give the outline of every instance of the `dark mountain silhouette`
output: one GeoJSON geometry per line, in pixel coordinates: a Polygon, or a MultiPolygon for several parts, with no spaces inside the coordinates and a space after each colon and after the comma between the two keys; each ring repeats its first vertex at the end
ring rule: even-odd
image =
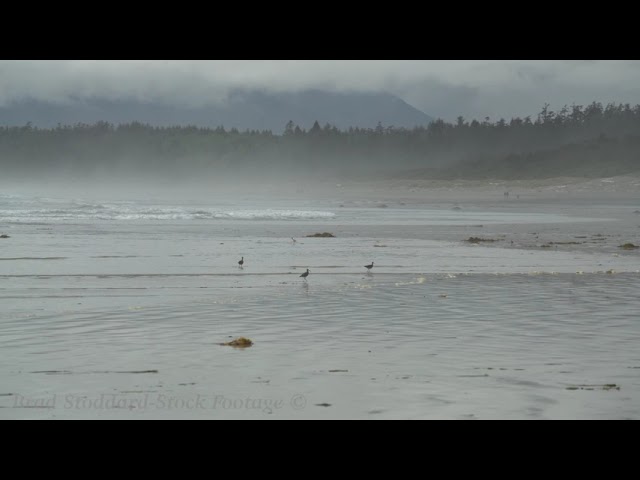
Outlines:
{"type": "Polygon", "coordinates": [[[232,94],[224,104],[195,107],[170,105],[156,102],[151,103],[134,100],[78,99],[65,104],[31,100],[23,100],[0,107],[0,125],[18,126],[31,122],[34,127],[45,128],[82,123],[92,124],[101,121],[117,124],[135,121],[156,126],[193,125],[201,127],[216,127],[223,125],[226,129],[235,128],[242,130],[270,130],[276,134],[282,133],[286,124],[290,120],[304,129],[310,129],[316,120],[321,125],[328,123],[342,129],[350,127],[373,128],[380,122],[385,126],[406,127],[425,126],[431,122],[432,118],[394,95],[383,93],[333,93],[321,91],[308,91],[296,93],[269,93],[257,91],[248,92],[239,91],[232,94]]]}

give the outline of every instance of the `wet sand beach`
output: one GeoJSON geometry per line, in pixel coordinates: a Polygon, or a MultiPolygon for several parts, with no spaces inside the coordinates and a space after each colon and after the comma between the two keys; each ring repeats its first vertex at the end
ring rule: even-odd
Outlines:
{"type": "Polygon", "coordinates": [[[0,199],[0,253],[0,419],[84,418],[303,419],[346,418],[369,419],[560,419],[636,419],[640,417],[640,299],[640,249],[619,247],[625,244],[640,245],[640,180],[630,177],[590,180],[558,179],[535,182],[431,182],[418,180],[274,187],[232,198],[219,191],[171,199],[125,196],[116,199],[86,194],[39,194],[3,190],[0,199]],[[219,345],[241,336],[254,343],[245,349],[219,345]],[[307,238],[307,234],[331,232],[336,238],[307,238]],[[309,278],[299,278],[309,268],[309,278]]]}

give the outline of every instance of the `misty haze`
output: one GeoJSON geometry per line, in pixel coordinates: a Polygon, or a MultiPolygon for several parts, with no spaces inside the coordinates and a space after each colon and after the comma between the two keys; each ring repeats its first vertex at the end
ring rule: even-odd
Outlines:
{"type": "Polygon", "coordinates": [[[640,358],[637,354],[640,260],[640,61],[0,61],[0,412],[0,419],[500,419],[640,419],[640,358]]]}

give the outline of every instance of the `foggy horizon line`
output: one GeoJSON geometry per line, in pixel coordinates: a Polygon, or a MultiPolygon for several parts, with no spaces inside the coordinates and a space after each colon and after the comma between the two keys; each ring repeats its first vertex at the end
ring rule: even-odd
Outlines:
{"type": "MultiPolygon", "coordinates": [[[[321,123],[317,118],[312,126],[307,129],[292,119],[285,123],[282,133],[274,133],[272,129],[241,128],[235,127],[225,127],[224,122],[215,126],[201,126],[194,123],[158,124],[151,123],[147,121],[135,120],[116,122],[105,120],[97,120],[89,122],[80,121],[73,123],[66,123],[58,122],[55,127],[46,127],[38,126],[37,122],[31,121],[21,124],[12,124],[4,123],[0,124],[0,128],[6,129],[23,128],[27,127],[42,131],[54,131],[60,129],[83,127],[107,126],[116,128],[121,127],[139,126],[161,130],[166,129],[197,129],[201,131],[232,133],[270,133],[275,136],[284,136],[288,125],[292,124],[292,128],[299,128],[302,133],[310,133],[317,125],[322,129],[328,127],[332,130],[347,133],[351,130],[374,131],[382,126],[385,130],[406,131],[425,129],[432,123],[441,123],[455,125],[454,121],[447,120],[441,117],[433,117],[433,119],[425,124],[416,124],[410,127],[390,125],[378,120],[378,127],[369,127],[357,125],[352,125],[345,127],[340,127],[330,122],[321,123]]],[[[457,116],[456,122],[465,121],[470,124],[476,122],[491,125],[495,125],[503,121],[508,122],[531,119],[534,115],[539,118],[553,106],[546,101],[541,110],[535,114],[531,114],[524,116],[512,116],[508,119],[504,117],[492,120],[490,116],[486,116],[478,118],[474,117],[457,116]]],[[[640,110],[640,103],[634,105],[628,102],[603,102],[595,100],[587,104],[565,103],[554,111],[550,111],[551,115],[573,108],[583,109],[587,107],[595,107],[600,109],[624,107],[629,110],[640,110]]],[[[113,101],[105,98],[92,97],[94,100],[113,101]]],[[[152,102],[145,102],[135,99],[140,103],[154,104],[152,102]]],[[[420,109],[401,99],[413,108],[420,109]]],[[[34,102],[39,100],[29,99],[34,102]]],[[[424,114],[429,115],[421,110],[424,114]]],[[[4,107],[0,106],[0,110],[4,107]]]]}

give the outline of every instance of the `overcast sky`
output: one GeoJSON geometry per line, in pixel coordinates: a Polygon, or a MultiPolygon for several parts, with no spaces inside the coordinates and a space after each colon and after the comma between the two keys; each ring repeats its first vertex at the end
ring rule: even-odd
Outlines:
{"type": "Polygon", "coordinates": [[[256,88],[279,92],[319,89],[338,91],[386,91],[397,95],[429,115],[452,120],[460,114],[468,118],[492,118],[535,115],[546,101],[555,109],[565,104],[586,104],[593,101],[640,104],[640,61],[605,60],[601,61],[527,60],[456,61],[436,60],[353,60],[277,60],[199,61],[183,60],[161,61],[113,61],[109,60],[83,61],[32,61],[0,60],[0,105],[24,97],[61,102],[73,97],[131,98],[196,105],[224,101],[229,91],[238,88],[256,88]]]}

